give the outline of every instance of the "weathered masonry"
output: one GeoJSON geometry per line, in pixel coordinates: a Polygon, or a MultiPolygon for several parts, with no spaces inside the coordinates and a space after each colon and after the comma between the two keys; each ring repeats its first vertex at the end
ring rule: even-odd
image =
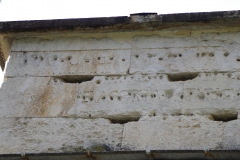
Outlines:
{"type": "MultiPolygon", "coordinates": [[[[197,151],[217,151],[240,150],[240,26],[240,11],[159,15],[154,13],[138,14],[133,14],[129,17],[121,17],[28,21],[0,22],[0,58],[1,66],[4,71],[4,81],[0,90],[0,155],[27,153],[46,153],[99,152],[156,150],[167,151],[180,150],[197,151]]],[[[192,154],[191,158],[200,156],[192,154]]],[[[211,157],[217,158],[217,153],[211,157]]]]}

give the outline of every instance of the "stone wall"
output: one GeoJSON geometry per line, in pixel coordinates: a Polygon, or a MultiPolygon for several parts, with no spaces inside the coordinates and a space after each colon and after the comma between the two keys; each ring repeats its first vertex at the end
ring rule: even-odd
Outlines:
{"type": "Polygon", "coordinates": [[[99,151],[144,150],[148,148],[152,150],[202,150],[206,149],[219,150],[240,149],[240,128],[238,116],[240,109],[240,56],[239,52],[240,46],[240,32],[226,29],[204,30],[198,28],[194,31],[169,30],[146,32],[123,32],[103,34],[91,34],[87,36],[83,33],[76,36],[28,37],[17,38],[13,39],[5,70],[5,80],[0,90],[0,154],[21,153],[79,152],[88,150],[99,151]]]}

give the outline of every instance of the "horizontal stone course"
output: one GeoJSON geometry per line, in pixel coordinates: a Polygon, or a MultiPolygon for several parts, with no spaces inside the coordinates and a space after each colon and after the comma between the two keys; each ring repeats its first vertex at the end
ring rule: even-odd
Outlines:
{"type": "Polygon", "coordinates": [[[216,71],[221,72],[226,72],[230,71],[232,72],[240,70],[240,58],[238,52],[240,46],[238,36],[239,38],[239,33],[229,33],[227,34],[223,33],[221,34],[213,34],[203,35],[199,37],[176,37],[172,38],[156,36],[138,36],[134,37],[132,51],[130,69],[130,73],[134,73],[140,71],[145,74],[150,73],[168,73],[191,72],[212,72],[216,71]]]}
{"type": "Polygon", "coordinates": [[[99,119],[89,120],[85,119],[63,118],[0,118],[0,143],[1,145],[0,150],[0,154],[29,153],[51,153],[74,152],[83,152],[87,150],[98,151],[98,152],[105,151],[111,151],[120,149],[122,136],[123,126],[119,124],[111,124],[109,120],[103,119],[99,119]]]}
{"type": "Polygon", "coordinates": [[[89,51],[66,51],[44,52],[11,52],[9,62],[7,66],[5,77],[31,76],[35,77],[34,76],[38,77],[45,76],[55,76],[76,75],[74,76],[83,75],[114,75],[119,74],[126,75],[129,68],[130,62],[130,50],[93,50],[89,51]]]}
{"type": "MultiPolygon", "coordinates": [[[[92,118],[109,118],[113,120],[122,120],[127,119],[138,120],[141,116],[165,114],[174,115],[182,114],[187,115],[195,114],[206,115],[210,114],[221,119],[222,118],[231,119],[237,116],[240,111],[240,107],[238,102],[240,98],[240,72],[230,73],[200,73],[195,75],[191,75],[190,79],[182,81],[182,75],[172,76],[164,74],[143,74],[139,72],[132,75],[114,76],[96,76],[91,79],[88,79],[82,82],[67,82],[60,78],[41,77],[15,78],[9,78],[4,82],[0,91],[0,106],[0,117],[69,117],[92,118]],[[171,76],[174,77],[172,81],[171,76]]],[[[184,74],[183,77],[188,78],[188,74],[184,74]]]]}
{"type": "Polygon", "coordinates": [[[240,98],[240,75],[239,71],[234,73],[200,73],[195,79],[186,81],[184,84],[184,97],[182,105],[182,114],[203,114],[201,115],[210,114],[215,115],[218,117],[237,117],[238,112],[240,112],[240,106],[239,102],[240,98]]]}
{"type": "Polygon", "coordinates": [[[128,118],[138,118],[143,115],[164,114],[177,114],[181,113],[181,104],[182,100],[181,98],[183,91],[183,82],[169,82],[167,76],[163,74],[144,75],[140,73],[137,73],[133,75],[121,76],[96,76],[92,81],[86,82],[79,84],[78,89],[78,96],[76,102],[76,113],[77,117],[82,117],[86,118],[91,117],[102,117],[115,119],[128,118]]]}
{"type": "Polygon", "coordinates": [[[238,126],[239,120],[236,120],[228,122],[214,121],[212,116],[201,116],[197,115],[191,116],[180,115],[182,116],[159,115],[150,117],[144,115],[138,122],[129,122],[122,125],[120,124],[112,124],[109,120],[100,118],[96,119],[66,118],[0,118],[0,144],[1,142],[0,154],[33,153],[40,153],[85,152],[89,150],[93,152],[140,150],[145,150],[147,149],[154,150],[219,150],[240,149],[238,142],[239,142],[239,128],[238,126]]]}
{"type": "MultiPolygon", "coordinates": [[[[22,38],[14,39],[12,42],[11,47],[11,51],[63,51],[77,51],[82,50],[80,51],[89,50],[98,50],[125,49],[130,49],[132,45],[124,41],[123,42],[119,42],[108,37],[100,38],[84,38],[76,36],[74,37],[61,37],[51,38],[53,37],[45,38],[22,38]]],[[[98,35],[94,34],[93,33],[93,37],[98,35]]]]}
{"type": "Polygon", "coordinates": [[[154,117],[144,117],[137,122],[131,122],[124,125],[123,139],[122,144],[122,149],[137,150],[143,150],[147,149],[156,150],[200,150],[209,149],[211,150],[222,149],[223,131],[224,126],[222,122],[212,121],[211,117],[197,116],[158,116],[154,117]]]}

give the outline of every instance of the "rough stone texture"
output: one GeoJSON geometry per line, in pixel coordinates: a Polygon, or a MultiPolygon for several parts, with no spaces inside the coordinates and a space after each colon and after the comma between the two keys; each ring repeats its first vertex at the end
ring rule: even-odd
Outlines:
{"type": "Polygon", "coordinates": [[[240,128],[239,123],[240,125],[240,121],[239,119],[237,120],[231,121],[225,124],[224,132],[223,145],[224,149],[227,150],[240,150],[240,136],[239,131],[240,133],[240,128]]]}
{"type": "MultiPolygon", "coordinates": [[[[82,50],[80,51],[93,50],[101,50],[126,49],[130,49],[132,45],[126,42],[121,42],[121,43],[107,37],[98,39],[96,38],[91,38],[71,37],[59,37],[57,38],[51,38],[47,39],[41,38],[23,38],[15,39],[12,43],[11,47],[11,51],[65,51],[69,50],[73,51],[77,51],[82,50]]],[[[93,36],[91,37],[94,37],[94,33],[93,36]]]]}
{"type": "Polygon", "coordinates": [[[170,82],[165,74],[152,74],[144,75],[140,73],[137,73],[133,75],[121,76],[97,76],[91,81],[81,83],[78,87],[78,95],[76,103],[76,113],[78,117],[101,117],[114,119],[123,118],[131,119],[135,119],[140,117],[144,115],[165,114],[177,114],[181,113],[181,105],[183,90],[183,82],[170,82]]]}
{"type": "Polygon", "coordinates": [[[7,77],[24,76],[28,75],[31,76],[41,76],[64,75],[107,75],[126,74],[129,68],[130,63],[131,45],[124,41],[118,42],[112,39],[108,38],[94,39],[96,38],[88,38],[72,37],[66,38],[41,39],[37,38],[17,39],[12,42],[11,50],[8,64],[5,76],[7,77]]]}
{"type": "Polygon", "coordinates": [[[27,78],[8,78],[2,85],[0,92],[0,117],[47,117],[70,116],[75,116],[75,109],[74,107],[77,88],[77,84],[70,84],[62,82],[58,79],[47,77],[31,77],[27,78]]]}
{"type": "Polygon", "coordinates": [[[121,142],[122,136],[123,126],[119,124],[112,124],[108,121],[110,120],[100,119],[89,120],[85,119],[59,118],[0,118],[0,142],[1,146],[0,149],[0,154],[9,154],[25,152],[28,153],[45,153],[78,152],[84,151],[87,149],[94,151],[104,151],[119,150],[121,142]]]}
{"type": "Polygon", "coordinates": [[[66,51],[44,52],[11,52],[9,61],[6,72],[6,77],[25,76],[51,76],[74,75],[105,75],[126,74],[129,68],[130,60],[130,50],[93,50],[91,51],[66,51]]]}
{"type": "MultiPolygon", "coordinates": [[[[183,24],[175,24],[170,28],[161,29],[152,27],[165,18],[159,20],[157,15],[149,16],[136,15],[131,17],[133,26],[145,22],[140,26],[148,27],[148,31],[139,30],[123,32],[107,32],[110,28],[98,28],[94,32],[103,31],[99,33],[90,33],[77,31],[67,32],[26,33],[19,33],[6,40],[11,44],[10,54],[5,72],[5,80],[0,90],[0,154],[5,154],[25,152],[33,152],[37,153],[44,152],[80,152],[88,149],[95,151],[143,150],[147,148],[157,150],[199,150],[240,149],[239,128],[238,120],[240,109],[239,103],[240,93],[240,58],[239,54],[240,42],[240,29],[227,24],[229,28],[206,23],[183,24]],[[151,26],[147,23],[151,21],[151,26]]],[[[175,16],[169,16],[169,22],[174,21],[175,16]]],[[[183,19],[188,18],[183,13],[183,19]]],[[[188,19],[194,20],[194,16],[188,19]]],[[[125,26],[117,26],[121,29],[125,26]]]]}
{"type": "Polygon", "coordinates": [[[218,122],[210,120],[211,116],[210,117],[198,116],[169,116],[159,116],[148,118],[150,117],[143,118],[137,122],[131,122],[124,125],[122,148],[128,150],[144,150],[147,148],[153,150],[193,150],[216,149],[222,149],[223,129],[222,122],[218,122]]]}
{"type": "Polygon", "coordinates": [[[240,57],[238,53],[239,47],[239,38],[240,32],[237,33],[227,33],[217,34],[217,33],[202,35],[199,37],[189,36],[191,37],[175,37],[167,38],[169,37],[151,36],[148,37],[144,36],[137,36],[133,39],[132,56],[131,55],[130,73],[133,73],[139,71],[143,73],[167,73],[190,72],[202,72],[225,71],[240,71],[240,57]]]}
{"type": "Polygon", "coordinates": [[[200,73],[195,79],[186,81],[184,84],[184,97],[182,106],[183,114],[204,114],[202,115],[211,114],[220,118],[226,118],[237,117],[237,115],[240,110],[240,106],[239,102],[240,98],[240,73],[239,72],[235,73],[200,73]]]}

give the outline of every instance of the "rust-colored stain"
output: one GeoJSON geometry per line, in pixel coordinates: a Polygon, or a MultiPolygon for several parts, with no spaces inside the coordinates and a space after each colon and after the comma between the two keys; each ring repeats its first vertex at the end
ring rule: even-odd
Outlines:
{"type": "Polygon", "coordinates": [[[39,90],[39,92],[35,98],[37,99],[35,100],[34,98],[33,104],[30,104],[30,106],[28,110],[27,115],[30,114],[32,114],[38,117],[43,117],[47,116],[48,111],[49,109],[54,103],[58,97],[57,97],[54,99],[51,97],[53,93],[53,87],[49,85],[46,85],[43,90],[39,90]]]}

